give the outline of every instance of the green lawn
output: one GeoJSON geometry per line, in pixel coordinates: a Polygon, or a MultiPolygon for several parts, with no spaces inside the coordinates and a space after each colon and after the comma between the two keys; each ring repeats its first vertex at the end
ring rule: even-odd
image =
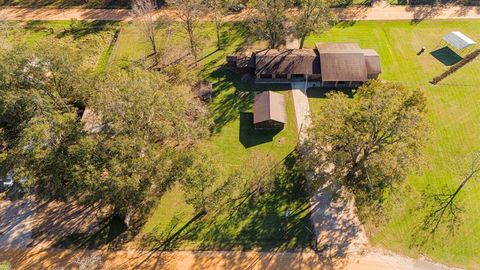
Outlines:
{"type": "Polygon", "coordinates": [[[84,56],[87,65],[95,68],[99,71],[105,70],[111,53],[109,46],[115,31],[119,27],[119,23],[111,22],[92,21],[90,22],[79,22],[74,30],[70,27],[71,21],[30,21],[24,24],[12,23],[17,26],[11,29],[11,33],[8,37],[12,39],[19,39],[34,47],[37,43],[47,39],[60,40],[77,47],[84,56]]]}
{"type": "MultiPolygon", "coordinates": [[[[473,151],[480,151],[480,87],[480,62],[478,58],[434,87],[427,82],[448,68],[455,59],[455,55],[448,55],[443,48],[432,55],[430,52],[441,49],[440,42],[442,36],[453,30],[458,30],[480,42],[480,21],[425,21],[418,24],[407,22],[375,22],[358,22],[351,25],[344,24],[319,37],[308,37],[307,45],[312,47],[316,41],[331,41],[358,42],[362,48],[375,48],[380,55],[383,69],[382,79],[400,82],[413,89],[418,88],[425,92],[428,98],[428,117],[432,125],[432,131],[426,151],[427,162],[421,174],[409,176],[407,180],[409,191],[399,193],[392,201],[393,206],[389,222],[379,227],[369,224],[372,242],[398,252],[414,256],[420,253],[442,262],[478,269],[480,265],[480,182],[471,182],[461,196],[464,207],[463,222],[453,237],[444,231],[434,239],[429,241],[422,247],[414,247],[415,238],[412,234],[419,226],[424,209],[417,209],[420,201],[420,194],[427,188],[431,191],[438,191],[445,186],[453,187],[459,184],[457,160],[465,158],[473,151]],[[420,56],[415,55],[423,45],[428,50],[420,56]]],[[[316,91],[310,91],[312,111],[317,111],[321,107],[323,94],[316,91]]]]}

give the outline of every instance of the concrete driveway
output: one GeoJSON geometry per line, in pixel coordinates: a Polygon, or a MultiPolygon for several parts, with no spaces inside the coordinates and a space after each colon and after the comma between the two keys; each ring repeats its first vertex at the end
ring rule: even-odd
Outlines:
{"type": "Polygon", "coordinates": [[[32,232],[34,217],[33,204],[31,200],[28,199],[24,200],[11,201],[5,200],[0,200],[0,248],[27,248],[32,242],[32,232]]]}

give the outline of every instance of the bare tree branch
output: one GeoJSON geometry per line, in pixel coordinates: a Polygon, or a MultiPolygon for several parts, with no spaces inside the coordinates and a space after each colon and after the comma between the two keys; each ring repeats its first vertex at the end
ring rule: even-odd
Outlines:
{"type": "Polygon", "coordinates": [[[196,63],[198,60],[198,55],[200,47],[199,39],[197,34],[197,30],[199,26],[199,22],[201,18],[205,12],[205,8],[204,4],[202,0],[171,0],[170,3],[173,6],[179,11],[179,17],[182,26],[188,34],[190,49],[196,63]]]}
{"type": "Polygon", "coordinates": [[[157,7],[155,0],[134,0],[132,4],[132,11],[140,25],[141,30],[144,36],[149,42],[153,51],[152,55],[156,55],[158,52],[157,48],[156,35],[156,27],[157,23],[153,13],[157,7]]]}

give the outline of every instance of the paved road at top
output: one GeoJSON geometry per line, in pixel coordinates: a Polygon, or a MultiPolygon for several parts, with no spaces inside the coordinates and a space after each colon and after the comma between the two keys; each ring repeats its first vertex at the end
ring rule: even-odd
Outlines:
{"type": "MultiPolygon", "coordinates": [[[[475,7],[453,6],[440,6],[436,7],[428,6],[417,6],[413,7],[407,6],[376,6],[372,7],[358,6],[346,8],[340,8],[335,10],[340,20],[407,20],[420,21],[426,19],[480,19],[480,6],[475,7]]],[[[133,19],[129,9],[79,9],[21,8],[5,7],[0,9],[0,19],[13,20],[68,20],[72,18],[83,20],[121,20],[128,21],[133,19]]],[[[239,21],[244,20],[252,15],[252,10],[247,9],[241,13],[230,15],[225,18],[226,21],[239,21]]],[[[176,11],[167,9],[161,9],[156,12],[157,16],[178,21],[178,16],[176,11]]],[[[212,17],[205,16],[205,20],[212,17]]]]}

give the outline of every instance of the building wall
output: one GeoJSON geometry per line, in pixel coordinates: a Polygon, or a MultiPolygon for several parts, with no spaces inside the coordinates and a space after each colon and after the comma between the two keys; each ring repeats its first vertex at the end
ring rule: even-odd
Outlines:
{"type": "Polygon", "coordinates": [[[273,120],[270,120],[266,121],[255,124],[255,129],[258,130],[280,130],[284,128],[284,123],[278,122],[273,120]]]}
{"type": "Polygon", "coordinates": [[[256,74],[256,78],[259,79],[273,79],[284,80],[301,79],[316,80],[321,80],[321,74],[256,74]]]}

